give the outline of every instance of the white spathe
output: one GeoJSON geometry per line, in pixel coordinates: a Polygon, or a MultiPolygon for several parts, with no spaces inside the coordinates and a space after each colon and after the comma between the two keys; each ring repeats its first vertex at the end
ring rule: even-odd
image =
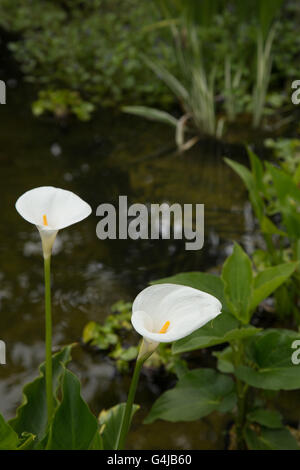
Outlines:
{"type": "Polygon", "coordinates": [[[16,205],[16,209],[23,218],[37,227],[40,233],[42,241],[44,256],[46,257],[50,256],[53,243],[58,231],[82,220],[89,216],[92,211],[91,207],[77,195],[70,191],[50,186],[43,186],[28,191],[18,198],[16,205]]]}
{"type": "Polygon", "coordinates": [[[158,342],[171,342],[176,341],[190,334],[218,316],[221,312],[222,306],[219,300],[213,296],[197,289],[181,285],[171,284],[158,284],[146,288],[138,294],[133,303],[131,320],[134,328],[149,343],[153,344],[152,350],[158,342]],[[168,326],[165,333],[160,333],[161,330],[168,321],[168,326]]]}

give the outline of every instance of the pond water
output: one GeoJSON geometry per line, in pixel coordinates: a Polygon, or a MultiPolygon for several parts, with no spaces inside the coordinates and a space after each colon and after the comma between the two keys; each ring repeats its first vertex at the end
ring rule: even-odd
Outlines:
{"type": "MultiPolygon", "coordinates": [[[[203,142],[184,155],[177,155],[167,150],[173,146],[173,130],[129,116],[115,114],[106,110],[98,113],[90,123],[71,122],[62,125],[49,118],[36,119],[31,115],[29,90],[23,86],[16,86],[8,90],[7,105],[1,107],[0,190],[1,198],[0,252],[0,336],[7,344],[7,364],[0,367],[0,408],[5,417],[12,417],[16,407],[20,403],[22,386],[36,376],[38,364],[44,359],[43,266],[39,236],[35,227],[25,222],[17,213],[14,206],[16,200],[25,190],[42,185],[52,185],[72,190],[91,204],[94,213],[88,219],[61,232],[56,242],[53,259],[53,299],[54,345],[58,346],[79,340],[84,326],[89,320],[101,321],[105,318],[114,302],[121,299],[130,300],[152,280],[183,271],[216,269],[230,251],[232,240],[242,241],[251,250],[254,237],[254,227],[246,192],[240,180],[223,161],[224,155],[246,161],[245,150],[240,146],[226,146],[210,141],[203,142]],[[201,251],[185,251],[183,242],[170,240],[158,241],[107,240],[101,242],[96,236],[96,207],[103,202],[110,202],[116,205],[120,194],[128,196],[129,203],[137,202],[150,203],[160,202],[205,203],[205,244],[201,251]]],[[[129,448],[223,448],[228,418],[215,413],[195,423],[168,423],[159,421],[151,425],[142,426],[143,418],[160,392],[171,385],[172,378],[166,377],[159,379],[146,372],[142,377],[136,401],[142,404],[142,410],[135,420],[128,442],[129,448]]],[[[130,377],[120,375],[109,360],[76,348],[71,368],[79,375],[83,383],[83,394],[94,412],[126,400],[130,377]]],[[[198,360],[198,366],[211,364],[209,355],[204,352],[198,360]]]]}

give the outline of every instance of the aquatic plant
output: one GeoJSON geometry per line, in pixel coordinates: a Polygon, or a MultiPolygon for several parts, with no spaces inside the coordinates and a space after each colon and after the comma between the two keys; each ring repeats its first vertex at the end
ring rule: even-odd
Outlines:
{"type": "Polygon", "coordinates": [[[59,230],[81,221],[90,215],[91,211],[91,207],[79,197],[73,193],[59,188],[49,187],[46,186],[33,189],[24,193],[16,202],[16,208],[20,215],[27,221],[36,225],[41,237],[44,261],[45,293],[45,326],[46,360],[46,385],[48,416],[48,423],[51,419],[53,414],[53,395],[52,372],[52,325],[51,302],[51,255],[53,245],[59,230]]]}
{"type": "MultiPolygon", "coordinates": [[[[175,421],[189,421],[203,417],[215,410],[226,413],[232,412],[236,420],[233,430],[239,448],[260,449],[269,448],[298,449],[298,445],[291,433],[284,425],[280,414],[266,407],[264,397],[258,397],[255,390],[294,390],[300,387],[299,370],[290,359],[295,343],[299,344],[300,336],[298,332],[281,329],[259,329],[250,323],[257,306],[290,278],[298,266],[298,262],[290,262],[268,268],[257,274],[253,272],[250,259],[239,246],[235,244],[232,255],[224,263],[221,277],[204,273],[184,273],[162,280],[140,292],[132,306],[132,323],[137,332],[143,336],[126,404],[122,403],[101,412],[98,419],[92,414],[80,393],[80,381],[67,368],[74,345],[65,346],[50,359],[53,373],[53,412],[49,421],[48,403],[46,394],[47,364],[40,365],[40,376],[24,387],[22,403],[13,419],[7,422],[0,416],[0,449],[123,449],[132,417],[139,407],[133,404],[141,367],[161,342],[173,342],[172,350],[175,355],[212,346],[229,343],[222,351],[213,352],[218,362],[218,371],[211,369],[181,369],[176,387],[164,393],[155,403],[146,420],[147,424],[157,419],[175,421]]],[[[32,223],[39,224],[35,214],[32,223]]],[[[46,252],[50,257],[49,248],[46,242],[46,252]]],[[[32,215],[25,213],[29,220],[32,215]]]]}
{"type": "MultiPolygon", "coordinates": [[[[170,70],[147,57],[142,57],[145,63],[169,88],[173,92],[181,106],[183,114],[180,118],[176,119],[169,113],[161,110],[142,106],[124,106],[123,111],[166,123],[175,127],[175,137],[176,143],[180,150],[186,150],[197,142],[199,133],[221,137],[225,120],[216,118],[215,89],[215,83],[216,67],[208,63],[206,55],[205,42],[201,36],[201,30],[212,26],[212,20],[216,10],[218,1],[211,1],[208,9],[208,1],[198,2],[198,16],[194,16],[194,2],[186,2],[186,4],[176,4],[175,10],[169,1],[158,2],[165,18],[164,26],[170,26],[172,34],[172,45],[180,76],[175,76],[170,70]],[[186,135],[191,134],[190,138],[186,141],[186,135]]],[[[157,27],[161,27],[160,21],[157,27]]]]}
{"type": "Polygon", "coordinates": [[[215,275],[197,272],[179,274],[156,282],[180,284],[196,288],[216,296],[222,304],[222,315],[185,338],[173,343],[172,350],[176,355],[217,345],[227,344],[223,350],[212,353],[217,357],[217,370],[206,368],[189,370],[179,376],[176,386],[162,394],[154,404],[144,423],[151,423],[158,419],[174,422],[197,420],[216,410],[222,413],[232,413],[235,419],[234,433],[237,438],[237,448],[260,449],[299,449],[297,442],[288,429],[283,424],[280,414],[267,407],[267,396],[264,391],[294,390],[300,388],[300,370],[291,360],[294,342],[300,339],[299,332],[282,329],[263,329],[252,326],[251,321],[258,305],[288,279],[298,267],[298,262],[291,262],[268,268],[255,275],[251,261],[239,245],[235,244],[233,251],[224,264],[221,277],[215,275]]]}
{"type": "MultiPolygon", "coordinates": [[[[259,225],[264,242],[264,246],[256,250],[253,256],[258,270],[290,260],[291,261],[299,261],[300,219],[299,209],[300,199],[299,183],[300,179],[300,164],[297,160],[286,153],[286,145],[283,150],[287,158],[283,160],[282,145],[278,157],[281,168],[268,162],[262,163],[258,157],[248,148],[248,152],[251,166],[250,170],[244,165],[229,159],[224,159],[242,179],[248,191],[253,210],[259,225]]],[[[290,280],[281,287],[275,294],[276,303],[275,310],[281,317],[293,315],[299,325],[300,317],[299,293],[300,281],[299,269],[297,268],[290,280]]],[[[295,143],[290,142],[292,152],[295,158],[295,143]]]]}
{"type": "Polygon", "coordinates": [[[175,341],[185,337],[220,315],[222,306],[218,299],[209,294],[200,291],[193,288],[180,285],[168,284],[160,284],[162,285],[150,286],[139,293],[133,303],[132,310],[132,323],[134,328],[143,338],[139,351],[133,375],[121,428],[117,449],[123,449],[129,428],[135,394],[141,369],[145,361],[148,359],[158,346],[160,342],[166,343],[175,341]]]}
{"type": "Polygon", "coordinates": [[[264,112],[267,93],[270,84],[272,64],[272,48],[276,32],[276,23],[273,22],[278,12],[282,5],[282,0],[269,0],[259,1],[247,1],[243,2],[241,7],[248,18],[250,10],[251,12],[254,7],[254,12],[256,19],[256,38],[257,46],[256,69],[256,74],[253,92],[253,102],[252,106],[253,120],[253,126],[258,127],[261,123],[264,112]]]}

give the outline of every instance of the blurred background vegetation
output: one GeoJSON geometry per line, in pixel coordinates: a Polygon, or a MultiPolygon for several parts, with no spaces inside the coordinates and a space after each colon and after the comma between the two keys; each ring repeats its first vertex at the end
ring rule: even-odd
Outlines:
{"type": "MultiPolygon", "coordinates": [[[[180,106],[189,120],[191,113],[194,126],[205,133],[221,135],[225,123],[236,120],[238,116],[252,112],[254,126],[259,125],[264,117],[275,115],[277,124],[287,117],[285,107],[289,108],[290,82],[297,74],[300,40],[297,30],[300,14],[299,2],[275,0],[234,2],[221,0],[202,1],[158,0],[151,2],[144,0],[92,0],[85,2],[78,0],[15,0],[0,0],[0,26],[4,31],[11,51],[24,75],[25,80],[35,85],[36,93],[32,111],[37,115],[50,111],[60,118],[71,112],[80,119],[87,120],[96,108],[144,105],[174,111],[178,117],[180,106]],[[178,95],[178,83],[187,91],[187,96],[178,95]]],[[[150,118],[162,117],[147,112],[150,118]]]]}

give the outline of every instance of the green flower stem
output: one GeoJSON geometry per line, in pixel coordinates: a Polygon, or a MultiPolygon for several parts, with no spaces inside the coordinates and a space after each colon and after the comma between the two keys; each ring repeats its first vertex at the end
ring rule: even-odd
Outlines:
{"type": "Polygon", "coordinates": [[[45,288],[45,315],[46,357],[46,394],[47,404],[48,422],[49,424],[53,414],[53,399],[52,376],[52,329],[51,306],[51,256],[44,258],[44,266],[45,288]]]}
{"type": "Polygon", "coordinates": [[[117,450],[123,450],[125,445],[126,438],[129,430],[132,412],[132,409],[135,397],[138,382],[141,370],[144,363],[147,358],[142,357],[142,358],[137,359],[130,387],[127,401],[124,415],[121,426],[118,444],[117,446],[117,450]]]}
{"type": "Polygon", "coordinates": [[[137,358],[133,375],[130,387],[127,401],[125,411],[121,425],[118,442],[116,448],[118,450],[123,450],[125,445],[126,438],[129,430],[132,414],[132,410],[134,402],[137,386],[139,379],[140,374],[142,367],[145,362],[151,355],[157,347],[159,343],[150,343],[143,339],[140,346],[139,353],[137,358]]]}

